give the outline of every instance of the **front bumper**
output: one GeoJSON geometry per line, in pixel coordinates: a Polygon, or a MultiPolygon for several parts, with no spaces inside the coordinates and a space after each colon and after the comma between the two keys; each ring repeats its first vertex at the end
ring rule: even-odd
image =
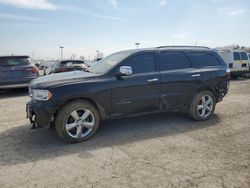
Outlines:
{"type": "Polygon", "coordinates": [[[54,114],[56,113],[57,109],[53,103],[48,101],[44,102],[35,101],[31,101],[26,104],[26,117],[31,121],[29,122],[39,128],[49,128],[54,119],[54,114]]]}

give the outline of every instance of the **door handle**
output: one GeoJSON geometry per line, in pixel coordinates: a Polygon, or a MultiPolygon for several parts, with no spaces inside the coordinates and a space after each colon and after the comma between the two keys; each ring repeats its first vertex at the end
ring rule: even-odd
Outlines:
{"type": "Polygon", "coordinates": [[[158,78],[156,78],[147,80],[149,82],[157,82],[158,80],[158,78]]]}
{"type": "Polygon", "coordinates": [[[200,77],[200,74],[194,74],[192,75],[190,76],[192,77],[200,77]]]}

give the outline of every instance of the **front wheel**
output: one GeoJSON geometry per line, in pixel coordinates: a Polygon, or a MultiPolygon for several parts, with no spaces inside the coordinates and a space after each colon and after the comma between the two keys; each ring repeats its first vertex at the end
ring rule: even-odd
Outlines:
{"type": "Polygon", "coordinates": [[[210,119],[214,112],[216,103],[214,95],[209,91],[204,91],[199,93],[198,93],[194,98],[190,106],[189,113],[192,118],[196,120],[206,120],[210,119]]]}
{"type": "Polygon", "coordinates": [[[66,141],[68,142],[75,143],[84,141],[90,138],[94,135],[97,130],[99,126],[99,115],[95,107],[87,101],[78,100],[70,103],[63,107],[61,111],[58,114],[56,118],[55,124],[56,130],[60,137],[66,141]]]}

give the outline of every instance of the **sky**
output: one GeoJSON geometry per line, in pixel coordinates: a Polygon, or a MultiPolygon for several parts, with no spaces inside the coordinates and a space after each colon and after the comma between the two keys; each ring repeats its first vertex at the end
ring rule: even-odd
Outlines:
{"type": "Polygon", "coordinates": [[[211,47],[215,47],[236,44],[246,46],[250,46],[250,0],[144,0],[0,0],[0,55],[18,54],[19,55],[29,55],[35,58],[50,58],[57,59],[59,56],[59,46],[64,46],[64,58],[70,58],[74,53],[77,57],[82,56],[93,58],[96,54],[96,50],[99,50],[106,55],[117,51],[135,48],[135,43],[140,42],[140,48],[167,45],[203,45],[211,47]]]}

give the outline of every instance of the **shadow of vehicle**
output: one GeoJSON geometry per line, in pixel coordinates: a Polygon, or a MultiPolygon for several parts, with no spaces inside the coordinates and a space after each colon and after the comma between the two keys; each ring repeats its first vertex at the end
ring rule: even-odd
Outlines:
{"type": "Polygon", "coordinates": [[[62,141],[57,135],[55,131],[38,129],[34,130],[30,130],[27,125],[20,126],[6,130],[0,133],[0,138],[1,142],[0,149],[0,166],[19,164],[47,159],[52,159],[61,156],[65,156],[73,154],[77,154],[79,158],[88,158],[92,157],[91,151],[97,148],[103,148],[113,146],[118,146],[128,144],[132,144],[144,140],[156,138],[159,139],[164,136],[164,137],[196,130],[212,126],[216,126],[220,120],[218,116],[214,115],[212,119],[208,121],[200,122],[194,121],[190,119],[185,115],[173,113],[163,113],[159,114],[156,114],[138,117],[110,120],[106,121],[101,124],[100,128],[95,137],[85,142],[77,144],[68,144],[62,141]]]}
{"type": "Polygon", "coordinates": [[[245,77],[239,77],[237,78],[231,78],[230,81],[231,82],[246,81],[249,79],[245,77]]]}
{"type": "Polygon", "coordinates": [[[19,97],[28,96],[28,88],[19,88],[17,89],[0,89],[0,99],[9,98],[19,97]]]}

